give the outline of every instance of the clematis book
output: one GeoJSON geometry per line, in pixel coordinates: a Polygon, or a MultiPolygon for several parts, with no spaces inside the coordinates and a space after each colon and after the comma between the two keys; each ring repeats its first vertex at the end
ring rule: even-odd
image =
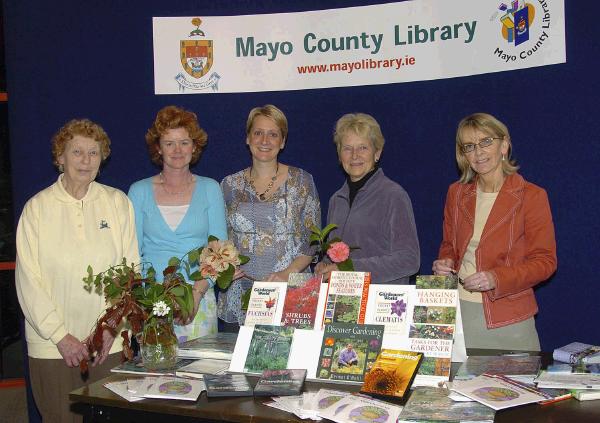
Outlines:
{"type": "Polygon", "coordinates": [[[424,354],[417,352],[388,349],[382,349],[377,359],[371,369],[365,374],[364,381],[361,392],[372,395],[388,398],[402,399],[409,390],[412,384],[422,360],[424,354]]]}
{"type": "Polygon", "coordinates": [[[292,326],[298,329],[313,329],[315,322],[320,289],[322,281],[322,276],[317,276],[310,273],[290,273],[288,280],[287,290],[283,308],[281,323],[282,326],[292,326]]]}
{"type": "Polygon", "coordinates": [[[372,285],[370,288],[365,323],[376,324],[384,324],[386,337],[390,337],[406,339],[408,336],[413,307],[414,286],[406,285],[390,285],[383,284],[379,285],[372,285]]]}
{"type": "Polygon", "coordinates": [[[384,325],[378,325],[343,323],[334,323],[325,325],[317,369],[317,378],[338,381],[363,382],[365,371],[372,366],[380,352],[384,329],[384,325]]]}
{"type": "Polygon", "coordinates": [[[370,276],[370,272],[351,272],[333,271],[330,276],[326,298],[323,325],[333,323],[357,323],[361,324],[365,322],[367,302],[369,294],[370,276]]]}
{"type": "Polygon", "coordinates": [[[286,282],[260,282],[258,281],[253,283],[252,287],[245,320],[244,325],[249,326],[253,326],[257,324],[270,325],[274,325],[279,323],[281,318],[281,314],[283,307],[283,301],[286,295],[286,282]]]}
{"type": "Polygon", "coordinates": [[[448,381],[451,367],[452,348],[456,321],[456,309],[458,300],[457,287],[458,282],[456,276],[446,276],[420,275],[416,280],[415,301],[409,333],[409,350],[424,353],[424,358],[415,381],[415,385],[425,385],[436,386],[439,382],[448,381]]]}

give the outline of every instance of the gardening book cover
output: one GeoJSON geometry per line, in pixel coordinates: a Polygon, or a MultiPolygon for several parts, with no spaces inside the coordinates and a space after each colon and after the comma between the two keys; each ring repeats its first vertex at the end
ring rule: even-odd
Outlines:
{"type": "Polygon", "coordinates": [[[410,317],[412,316],[414,292],[415,287],[410,285],[398,285],[376,284],[370,286],[365,321],[365,323],[374,324],[381,324],[385,325],[385,334],[386,338],[407,339],[409,331],[410,317]]]}
{"type": "Polygon", "coordinates": [[[424,354],[417,352],[388,349],[382,349],[373,366],[365,375],[361,392],[374,395],[402,399],[409,390],[412,384],[422,360],[424,354]]]}
{"type": "Polygon", "coordinates": [[[323,319],[323,325],[333,323],[364,323],[370,283],[370,272],[357,272],[333,271],[330,276],[327,291],[324,316],[323,319]]]}
{"type": "Polygon", "coordinates": [[[205,359],[231,360],[233,351],[237,340],[237,333],[220,332],[213,335],[209,335],[187,341],[179,345],[178,356],[182,358],[205,359]]]}
{"type": "Polygon", "coordinates": [[[253,396],[253,390],[246,376],[242,374],[224,374],[222,375],[205,375],[204,380],[206,387],[207,397],[244,396],[253,396]]]}
{"type": "Polygon", "coordinates": [[[202,380],[194,379],[189,379],[167,376],[160,376],[144,395],[145,398],[173,399],[193,401],[196,401],[199,395],[207,388],[202,380]]]}
{"type": "Polygon", "coordinates": [[[415,381],[415,385],[423,385],[436,386],[440,382],[449,380],[454,332],[456,321],[456,310],[458,301],[457,286],[457,278],[453,276],[417,276],[414,306],[409,333],[409,350],[417,352],[421,352],[425,355],[415,381]]]}
{"type": "Polygon", "coordinates": [[[317,276],[310,273],[290,273],[289,275],[281,322],[281,326],[292,326],[299,329],[313,329],[315,322],[320,289],[321,289],[322,275],[317,276]]]}
{"type": "Polygon", "coordinates": [[[332,323],[325,326],[316,374],[317,378],[335,381],[363,382],[365,371],[372,366],[380,352],[384,329],[383,325],[340,323],[332,323]]]}
{"type": "Polygon", "coordinates": [[[399,417],[398,422],[429,422],[433,421],[448,422],[462,422],[493,423],[494,419],[495,411],[491,408],[474,401],[457,402],[449,398],[449,390],[444,388],[430,387],[417,387],[414,388],[399,417]]]}
{"type": "Polygon", "coordinates": [[[254,389],[254,396],[273,396],[296,395],[300,394],[306,377],[307,371],[306,369],[286,369],[276,370],[266,369],[262,374],[254,389]]]}
{"type": "Polygon", "coordinates": [[[283,307],[283,301],[285,297],[287,283],[283,282],[263,282],[255,281],[252,286],[246,316],[244,323],[245,326],[253,326],[257,324],[270,325],[279,324],[283,307]]]}
{"type": "Polygon", "coordinates": [[[277,370],[278,369],[286,369],[289,357],[292,340],[295,328],[291,327],[262,325],[255,325],[246,357],[244,368],[244,372],[255,373],[261,373],[267,369],[277,370]]]}
{"type": "Polygon", "coordinates": [[[541,365],[541,356],[511,356],[503,355],[501,356],[469,356],[466,361],[462,363],[453,379],[456,380],[466,380],[471,379],[484,373],[504,375],[508,377],[530,377],[532,382],[539,372],[541,365]]]}

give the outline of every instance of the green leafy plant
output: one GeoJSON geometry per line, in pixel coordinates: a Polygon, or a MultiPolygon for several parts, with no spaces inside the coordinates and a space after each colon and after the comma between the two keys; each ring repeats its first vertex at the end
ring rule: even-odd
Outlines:
{"type": "Polygon", "coordinates": [[[353,263],[349,255],[351,251],[358,247],[350,247],[338,237],[328,240],[329,235],[331,231],[338,227],[336,224],[329,224],[322,229],[320,229],[314,225],[309,229],[311,230],[310,241],[311,245],[317,245],[318,249],[317,253],[319,261],[322,261],[326,254],[332,262],[336,264],[339,270],[344,271],[353,271],[354,269],[353,263]]]}

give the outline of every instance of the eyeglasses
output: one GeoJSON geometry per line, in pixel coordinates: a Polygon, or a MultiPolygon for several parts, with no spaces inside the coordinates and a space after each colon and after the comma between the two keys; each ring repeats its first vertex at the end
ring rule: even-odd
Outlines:
{"type": "Polygon", "coordinates": [[[371,148],[367,145],[361,145],[355,146],[343,145],[341,149],[341,153],[346,155],[351,156],[355,153],[358,155],[366,154],[370,149],[371,148]]]}
{"type": "Polygon", "coordinates": [[[477,146],[482,149],[484,149],[492,145],[494,140],[499,140],[504,138],[502,137],[489,137],[481,139],[478,143],[470,143],[462,144],[460,147],[463,153],[467,154],[475,151],[477,146]]]}

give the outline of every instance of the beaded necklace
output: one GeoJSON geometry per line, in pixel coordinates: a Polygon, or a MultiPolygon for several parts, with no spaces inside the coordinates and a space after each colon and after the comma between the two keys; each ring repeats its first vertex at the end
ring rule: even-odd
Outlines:
{"type": "Polygon", "coordinates": [[[190,173],[190,180],[187,182],[183,191],[170,191],[166,188],[167,182],[166,178],[165,177],[161,171],[159,174],[159,178],[161,182],[161,185],[165,193],[170,194],[168,195],[180,196],[188,192],[190,186],[193,182],[193,177],[190,173]]]}
{"type": "Polygon", "coordinates": [[[265,191],[261,193],[259,193],[254,183],[254,179],[252,177],[252,166],[250,169],[248,173],[249,175],[248,179],[251,186],[253,188],[257,195],[260,201],[266,201],[267,197],[267,195],[273,187],[277,177],[278,173],[279,164],[277,161],[276,171],[274,175],[275,176],[272,176],[270,181],[265,191]]]}

